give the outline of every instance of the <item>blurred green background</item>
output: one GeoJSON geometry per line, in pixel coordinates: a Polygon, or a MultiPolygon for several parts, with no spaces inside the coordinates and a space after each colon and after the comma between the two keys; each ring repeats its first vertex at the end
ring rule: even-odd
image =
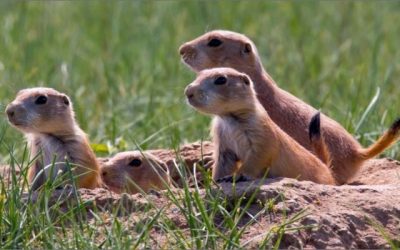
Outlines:
{"type": "MultiPolygon", "coordinates": [[[[12,100],[19,89],[37,86],[49,86],[66,93],[72,98],[77,118],[81,126],[89,135],[92,143],[108,145],[109,154],[119,150],[142,148],[171,148],[183,143],[209,138],[208,129],[210,118],[196,112],[186,105],[183,93],[184,87],[194,79],[195,75],[181,63],[177,50],[180,44],[213,29],[228,29],[246,34],[256,43],[266,69],[281,87],[299,97],[338,121],[366,146],[376,139],[400,113],[400,48],[400,1],[353,2],[337,1],[306,2],[226,1],[118,1],[114,2],[98,1],[76,2],[0,1],[0,134],[3,139],[0,146],[0,162],[8,163],[10,149],[18,154],[24,149],[25,143],[22,135],[8,125],[4,112],[5,106],[12,100]],[[362,118],[379,87],[380,97],[362,118]]],[[[387,156],[398,157],[399,146],[385,152],[387,156]]]]}

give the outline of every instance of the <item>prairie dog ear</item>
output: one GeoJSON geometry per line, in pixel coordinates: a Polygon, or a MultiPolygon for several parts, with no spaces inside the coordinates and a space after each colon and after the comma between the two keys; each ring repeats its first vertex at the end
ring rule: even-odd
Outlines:
{"type": "Polygon", "coordinates": [[[244,43],[243,48],[242,50],[243,54],[248,54],[252,52],[253,51],[252,46],[250,43],[244,43]]]}
{"type": "Polygon", "coordinates": [[[165,171],[168,175],[169,173],[169,169],[166,163],[160,161],[159,164],[163,171],[165,171]]]}
{"type": "Polygon", "coordinates": [[[106,163],[110,161],[110,158],[97,158],[98,162],[101,164],[102,164],[106,163]]]}
{"type": "Polygon", "coordinates": [[[17,96],[22,94],[27,91],[25,90],[27,89],[21,89],[23,90],[19,90],[17,93],[17,96]]]}

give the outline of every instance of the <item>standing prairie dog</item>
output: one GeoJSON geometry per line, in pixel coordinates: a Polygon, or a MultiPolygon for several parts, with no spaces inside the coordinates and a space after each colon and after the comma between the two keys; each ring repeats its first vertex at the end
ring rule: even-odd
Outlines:
{"type": "Polygon", "coordinates": [[[148,192],[151,190],[159,190],[166,189],[169,184],[170,186],[170,178],[168,169],[166,165],[151,154],[149,153],[137,151],[130,151],[117,154],[102,164],[101,171],[102,179],[105,185],[110,188],[113,192],[120,193],[124,191],[133,194],[137,193],[141,191],[148,192]]]}
{"type": "Polygon", "coordinates": [[[241,175],[256,178],[262,178],[268,170],[268,176],[277,177],[286,177],[312,181],[318,183],[335,185],[335,180],[328,166],[304,148],[277,126],[271,119],[256,97],[251,81],[247,75],[230,68],[215,68],[201,71],[195,81],[186,87],[185,94],[190,105],[202,113],[214,115],[211,131],[215,148],[214,156],[215,164],[213,168],[213,179],[217,180],[235,173],[241,175]]]}
{"type": "Polygon", "coordinates": [[[68,96],[53,89],[40,87],[20,90],[15,99],[7,106],[6,111],[9,122],[16,128],[25,134],[31,151],[31,157],[36,159],[33,166],[28,171],[28,178],[34,190],[38,189],[41,186],[49,179],[54,179],[59,172],[63,173],[67,173],[68,162],[71,166],[75,166],[72,173],[76,179],[76,184],[78,188],[88,188],[92,189],[101,186],[101,179],[99,173],[99,166],[94,153],[90,146],[86,135],[80,128],[75,120],[72,104],[68,96]],[[51,172],[50,167],[54,162],[53,176],[50,176],[51,172]]]}
{"type": "MultiPolygon", "coordinates": [[[[255,45],[250,39],[241,34],[233,32],[220,30],[216,30],[207,33],[193,40],[182,45],[179,50],[182,57],[183,62],[196,72],[206,69],[217,67],[230,67],[235,69],[248,75],[254,83],[254,87],[258,98],[262,105],[267,111],[273,121],[283,130],[308,150],[312,150],[312,146],[308,137],[307,125],[311,118],[317,111],[316,109],[291,94],[279,88],[274,81],[264,69],[255,45]]],[[[397,140],[400,128],[400,120],[395,121],[390,129],[385,133],[373,144],[367,148],[362,147],[340,124],[326,116],[322,115],[322,125],[321,129],[324,133],[325,140],[330,153],[333,167],[332,169],[335,174],[338,184],[344,184],[350,181],[359,170],[364,162],[368,159],[375,157],[397,140]]]]}

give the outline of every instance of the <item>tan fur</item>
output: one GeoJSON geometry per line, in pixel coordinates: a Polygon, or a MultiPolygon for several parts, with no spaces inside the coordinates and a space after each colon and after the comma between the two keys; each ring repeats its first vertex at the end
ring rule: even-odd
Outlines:
{"type": "Polygon", "coordinates": [[[311,142],[312,149],[316,156],[318,156],[322,161],[324,163],[329,166],[333,165],[332,164],[332,161],[331,156],[328,149],[324,139],[323,136],[321,139],[321,137],[316,139],[311,142]]]}
{"type": "MultiPolygon", "coordinates": [[[[217,67],[231,67],[250,76],[253,82],[257,96],[262,105],[268,112],[273,121],[282,129],[308,150],[312,150],[312,146],[308,137],[307,125],[313,115],[317,110],[291,94],[279,88],[264,69],[261,62],[256,48],[252,41],[244,35],[230,31],[216,30],[207,33],[193,40],[182,45],[179,50],[183,60],[190,68],[197,72],[206,69],[217,67]],[[214,47],[210,47],[209,42],[213,39],[217,39],[221,41],[221,45],[214,47]]],[[[338,183],[343,184],[351,180],[360,169],[364,161],[377,155],[394,142],[399,137],[399,129],[387,136],[387,133],[380,139],[367,149],[363,149],[361,145],[337,122],[322,114],[322,127],[321,129],[324,133],[327,146],[332,158],[333,170],[336,176],[338,183]]]]}
{"type": "Polygon", "coordinates": [[[103,182],[107,186],[113,191],[118,193],[125,192],[133,194],[141,191],[148,192],[151,190],[160,190],[165,189],[170,183],[170,178],[168,170],[164,163],[163,163],[154,156],[148,153],[137,151],[131,151],[129,152],[125,152],[119,153],[107,161],[103,163],[101,170],[103,182]],[[132,161],[135,160],[136,164],[132,161]]]}
{"type": "Polygon", "coordinates": [[[43,185],[48,178],[54,179],[59,171],[63,173],[67,173],[68,162],[73,167],[73,175],[77,177],[76,184],[78,188],[95,188],[101,186],[101,179],[99,175],[99,166],[94,153],[91,148],[86,135],[79,127],[75,119],[71,101],[66,95],[50,88],[32,88],[22,90],[17,94],[16,99],[7,106],[6,111],[10,124],[25,134],[31,151],[31,159],[36,158],[34,165],[28,170],[28,177],[33,189],[36,189],[43,185]],[[52,177],[50,168],[43,169],[47,166],[51,166],[55,161],[55,166],[52,177]],[[46,103],[38,104],[38,98],[46,98],[46,103]]]}
{"type": "Polygon", "coordinates": [[[329,166],[333,165],[332,164],[332,161],[331,156],[327,147],[323,133],[323,131],[321,131],[320,121],[320,117],[321,115],[319,111],[318,113],[313,116],[310,122],[309,127],[310,145],[311,143],[312,152],[322,160],[322,162],[329,166]]]}
{"type": "Polygon", "coordinates": [[[229,68],[216,68],[208,70],[201,71],[195,81],[186,87],[185,93],[191,106],[203,113],[215,115],[212,125],[212,135],[215,148],[214,156],[215,162],[213,169],[213,179],[217,180],[234,173],[261,179],[268,170],[268,176],[296,178],[300,180],[308,180],[318,183],[335,185],[335,181],[328,167],[315,156],[300,145],[276,125],[270,118],[257,99],[251,81],[246,75],[229,68]],[[216,84],[221,77],[227,79],[225,84],[216,84]]]}

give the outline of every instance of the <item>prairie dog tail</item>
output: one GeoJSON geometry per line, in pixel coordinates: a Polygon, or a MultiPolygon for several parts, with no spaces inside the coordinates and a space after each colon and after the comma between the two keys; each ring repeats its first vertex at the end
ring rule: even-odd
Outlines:
{"type": "Polygon", "coordinates": [[[311,144],[312,149],[317,157],[322,160],[322,162],[326,164],[327,166],[331,166],[331,157],[325,142],[323,135],[321,135],[320,124],[320,112],[317,112],[312,118],[309,124],[309,136],[311,144]]]}
{"type": "Polygon", "coordinates": [[[387,148],[397,141],[397,140],[400,135],[400,118],[398,118],[384,134],[374,143],[367,148],[359,150],[360,156],[364,160],[372,158],[376,156],[382,152],[387,148]]]}

